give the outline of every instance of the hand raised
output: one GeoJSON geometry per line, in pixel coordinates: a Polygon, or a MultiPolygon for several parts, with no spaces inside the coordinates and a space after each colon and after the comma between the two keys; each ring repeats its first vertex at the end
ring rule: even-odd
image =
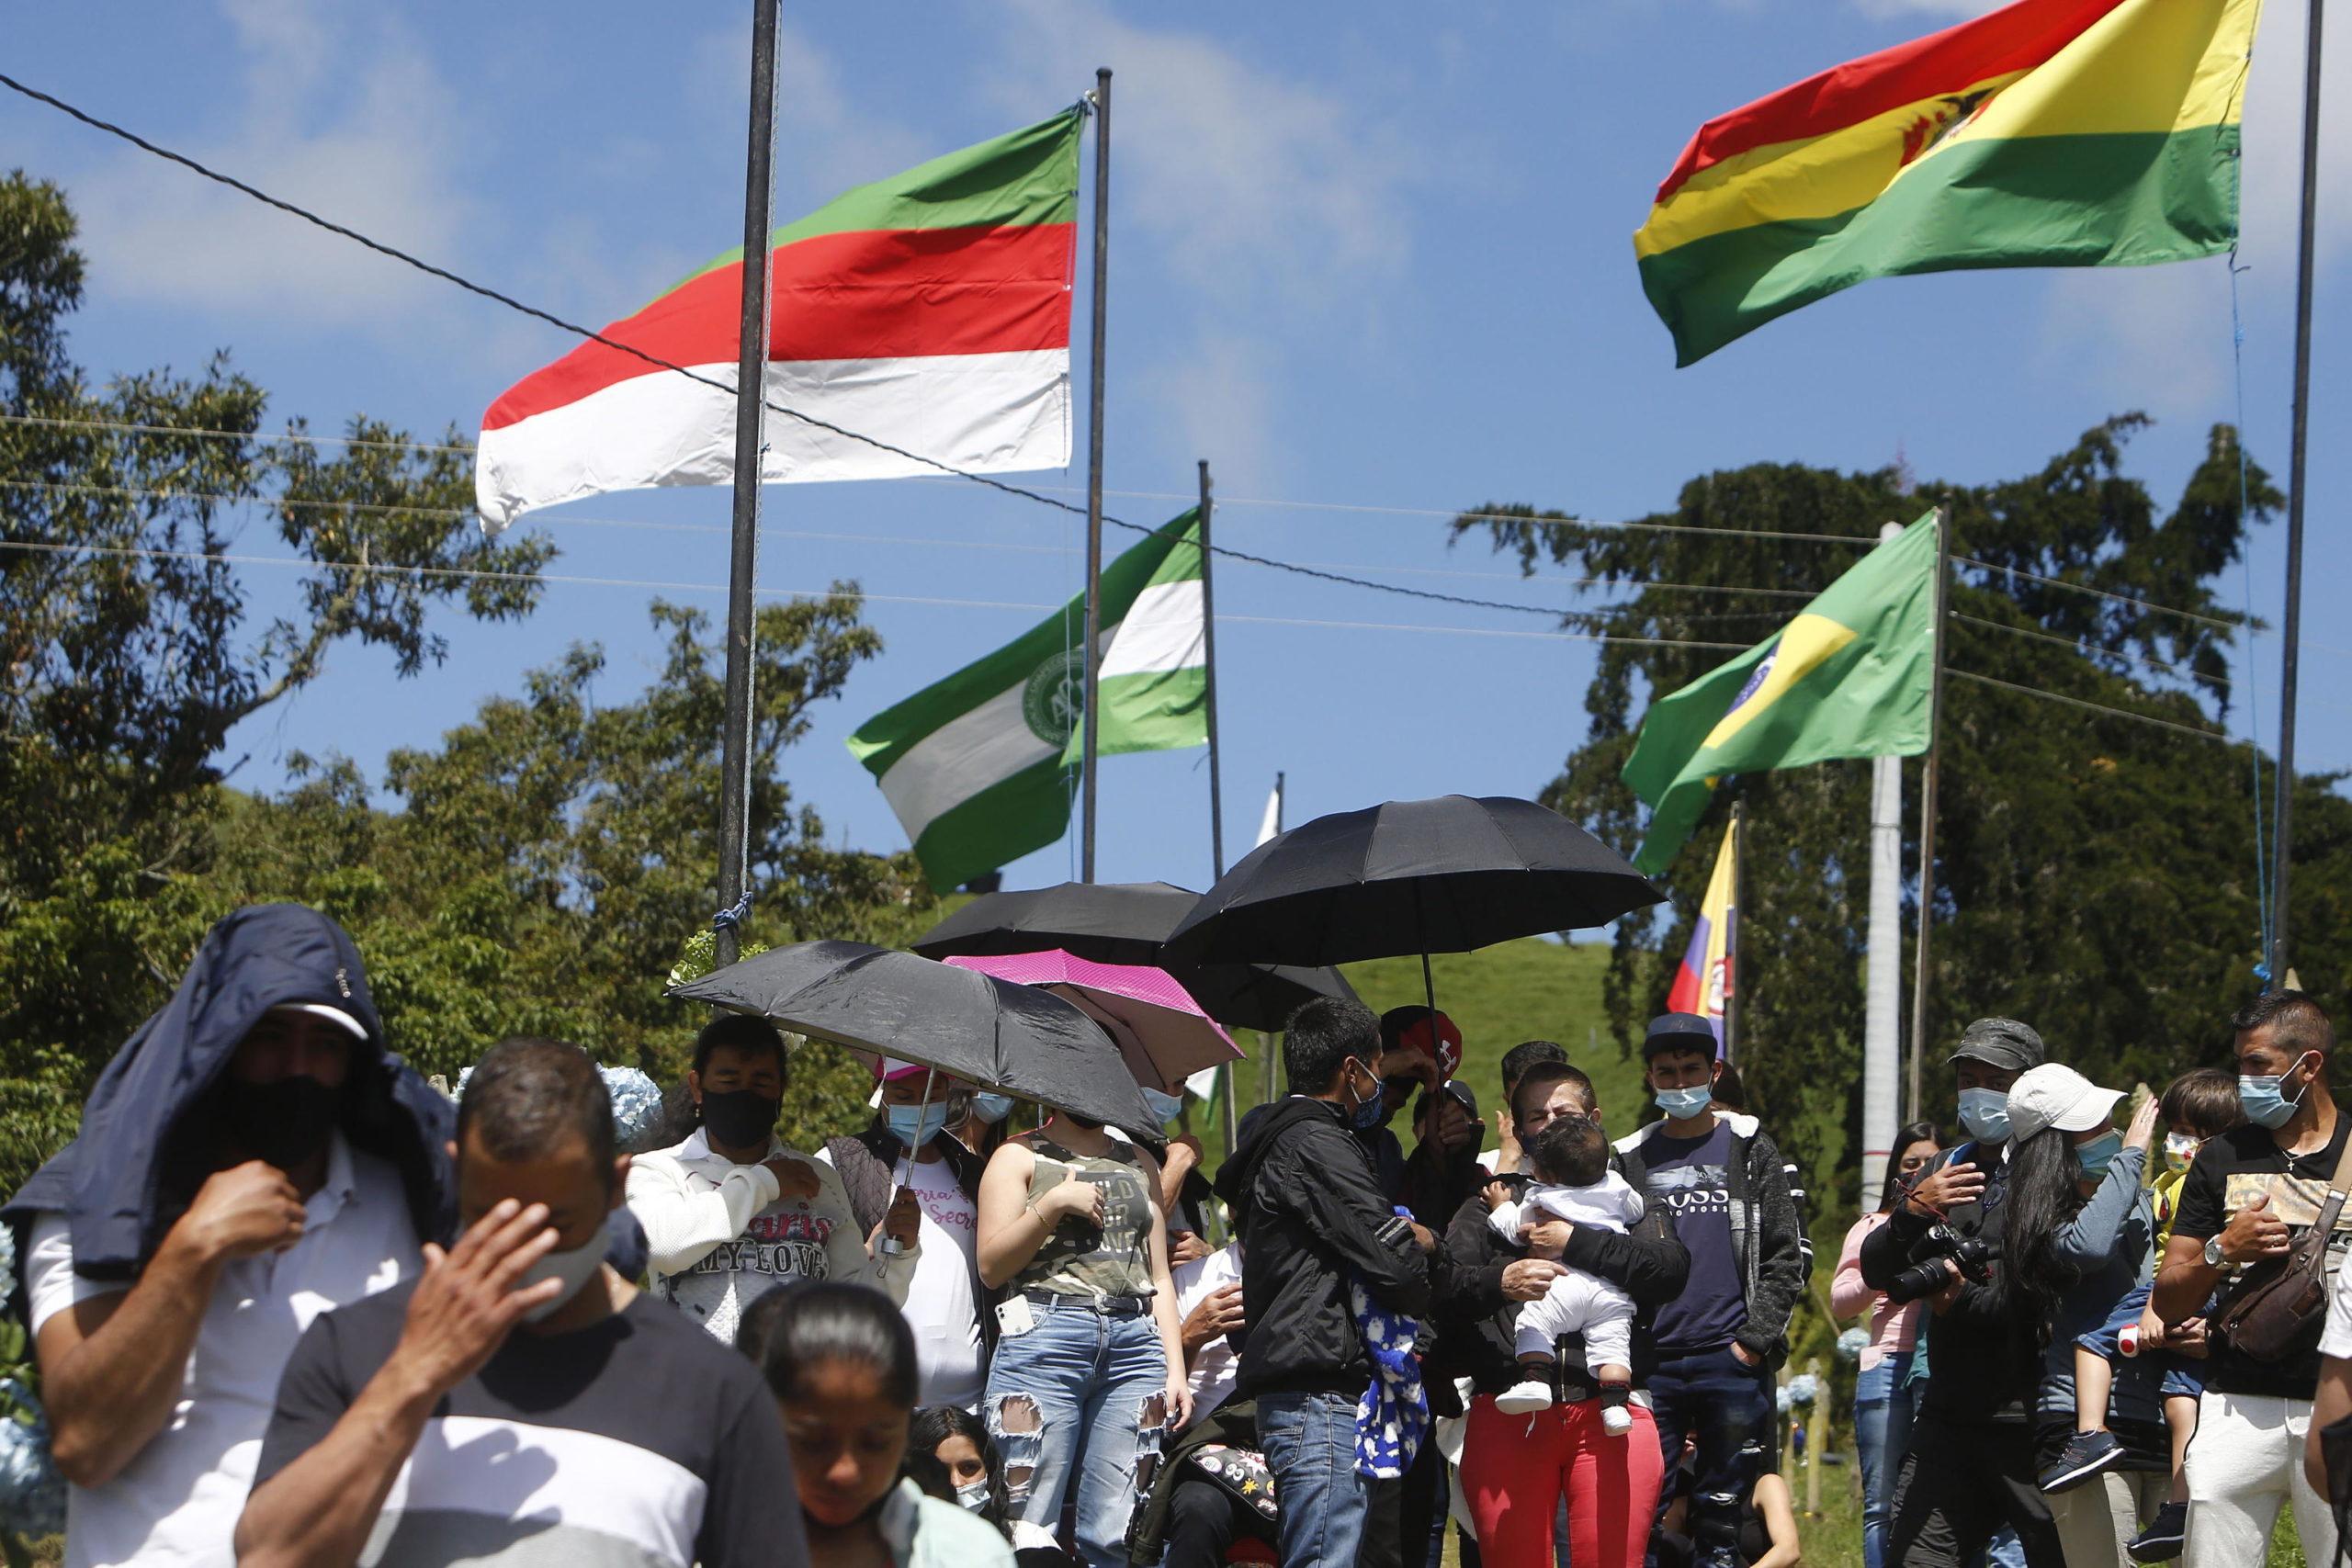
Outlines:
{"type": "Polygon", "coordinates": [[[881,1224],[882,1232],[905,1248],[918,1246],[922,1213],[919,1200],[911,1188],[899,1187],[881,1224]]]}
{"type": "Polygon", "coordinates": [[[561,1280],[548,1280],[517,1290],[517,1282],[558,1241],[544,1205],[521,1206],[507,1199],[492,1208],[446,1253],[429,1242],[424,1248],[426,1269],[410,1302],[402,1332],[392,1359],[434,1396],[447,1392],[483,1365],[526,1311],[560,1294],[561,1280]]]}
{"type": "Polygon", "coordinates": [[[813,1200],[820,1194],[821,1185],[818,1173],[808,1162],[782,1155],[764,1162],[765,1167],[778,1180],[780,1199],[813,1200]]]}
{"type": "Polygon", "coordinates": [[[2256,1197],[2234,1216],[2221,1235],[2221,1251],[2226,1262],[2244,1263],[2287,1254],[2290,1247],[2289,1226],[2269,1211],[2270,1196],[2266,1193],[2256,1197]]]}
{"type": "Polygon", "coordinates": [[[257,1159],[213,1173],[204,1181],[187,1213],[175,1224],[209,1258],[242,1258],[289,1248],[302,1238],[307,1215],[298,1190],[279,1168],[257,1159]]]}
{"type": "Polygon", "coordinates": [[[2146,1150],[2152,1146],[2161,1102],[2157,1097],[2152,1095],[2144,1099],[2133,1115],[2124,1134],[2124,1146],[2146,1150]]]}
{"type": "Polygon", "coordinates": [[[1965,1163],[1940,1168],[1923,1178],[1913,1190],[1908,1201],[1916,1213],[1926,1214],[1947,1213],[1953,1208],[1981,1200],[1986,1181],[1983,1171],[1973,1164],[1965,1163]]]}
{"type": "Polygon", "coordinates": [[[1103,1221],[1105,1205],[1104,1190],[1101,1185],[1082,1179],[1072,1171],[1065,1169],[1062,1180],[1047,1191],[1035,1206],[1039,1213],[1056,1224],[1063,1217],[1077,1217],[1099,1227],[1103,1221]]]}

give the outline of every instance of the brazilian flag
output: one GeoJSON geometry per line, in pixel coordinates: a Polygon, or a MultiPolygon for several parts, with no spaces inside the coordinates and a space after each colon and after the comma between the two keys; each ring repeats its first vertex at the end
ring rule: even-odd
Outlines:
{"type": "Polygon", "coordinates": [[[1773,637],[1651,705],[1623,777],[1652,811],[1649,831],[1633,863],[1653,876],[1669,864],[1702,815],[1716,783],[1724,775],[1840,759],[1921,753],[1931,740],[1938,514],[1930,512],[1851,568],[1773,637]]]}

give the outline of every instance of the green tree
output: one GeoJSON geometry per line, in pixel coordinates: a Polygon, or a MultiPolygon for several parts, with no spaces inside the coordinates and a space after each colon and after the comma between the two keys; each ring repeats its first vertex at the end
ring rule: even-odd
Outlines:
{"type": "Polygon", "coordinates": [[[0,1177],[27,1168],[70,1130],[85,1081],[176,976],[216,905],[199,884],[221,820],[220,748],[235,725],[319,678],[334,646],[352,640],[391,649],[404,675],[422,671],[444,653],[430,618],[452,600],[475,617],[503,620],[529,612],[552,546],[538,536],[489,542],[470,524],[470,458],[454,431],[433,446],[360,416],[331,451],[261,434],[266,394],[218,355],[193,378],[156,368],[94,388],[67,350],[65,324],[81,301],[85,268],[64,193],[17,171],[0,180],[0,1177]],[[255,517],[305,566],[297,614],[256,626],[234,561],[255,517]]]}
{"type": "MultiPolygon", "coordinates": [[[[2003,484],[1903,486],[1894,471],[1847,474],[1794,465],[1759,465],[1691,480],[1675,509],[1616,528],[1521,505],[1479,506],[1454,521],[1454,537],[1477,529],[1529,569],[1548,560],[1600,581],[1623,595],[1571,621],[1608,636],[1587,702],[1588,729],[1544,798],[1609,841],[1630,850],[1641,838],[1642,808],[1619,778],[1648,697],[1674,690],[1771,631],[1873,544],[1881,525],[1948,505],[1957,553],[1950,635],[1928,1061],[1969,1017],[2003,1012],[2035,1023],[2057,1056],[2106,1081],[2152,1080],[2220,1057],[2228,1012],[2255,989],[2261,929],[2249,748],[2202,738],[2227,710],[2234,615],[2214,594],[2215,580],[2281,501],[2259,467],[2242,463],[2233,430],[2217,426],[2178,503],[2166,514],[2121,467],[2125,442],[2146,420],[2129,414],[2096,428],[2038,472],[2003,484]]],[[[1665,880],[1675,897],[1670,917],[1620,927],[1605,992],[1611,1022],[1628,1049],[1641,1020],[1662,1006],[1732,800],[1744,801],[1750,829],[1742,938],[1744,1073],[1776,1131],[1845,1205],[1857,1162],[1870,764],[1852,761],[1730,780],[1665,880]]],[[[2296,947],[2305,983],[2330,994],[2347,923],[2338,887],[2352,812],[2320,776],[2298,783],[2296,947]]],[[[1927,1072],[1928,1111],[1951,1123],[1948,1074],[1927,1072]]],[[[1917,863],[1917,766],[1907,772],[1906,864],[1917,863]]]]}

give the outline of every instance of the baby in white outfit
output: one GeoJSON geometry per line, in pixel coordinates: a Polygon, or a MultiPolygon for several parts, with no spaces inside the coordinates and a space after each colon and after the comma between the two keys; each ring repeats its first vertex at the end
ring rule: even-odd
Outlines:
{"type": "MultiPolygon", "coordinates": [[[[1521,1306],[1516,1321],[1516,1349],[1525,1380],[1497,1397],[1496,1408],[1506,1414],[1532,1413],[1551,1406],[1556,1363],[1555,1342],[1561,1335],[1581,1335],[1587,1366],[1599,1382],[1604,1428],[1619,1436],[1630,1430],[1631,1339],[1634,1303],[1622,1288],[1572,1266],[1550,1284],[1544,1296],[1521,1306]]],[[[1599,1125],[1582,1117],[1564,1117],[1548,1124],[1529,1143],[1526,1152],[1538,1178],[1518,1203],[1506,1200],[1492,1211],[1491,1222],[1501,1235],[1517,1243],[1520,1226],[1554,1218],[1623,1234],[1642,1216],[1643,1198],[1623,1178],[1608,1168],[1609,1145],[1599,1125]]],[[[1558,1259],[1561,1248],[1531,1248],[1531,1255],[1558,1259]]]]}

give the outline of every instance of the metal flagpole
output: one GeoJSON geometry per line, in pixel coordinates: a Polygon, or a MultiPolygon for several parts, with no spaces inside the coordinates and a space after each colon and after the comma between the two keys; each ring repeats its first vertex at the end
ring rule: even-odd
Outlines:
{"type": "Polygon", "coordinates": [[[1744,801],[1735,800],[1731,808],[1729,851],[1732,855],[1730,906],[1724,936],[1724,1007],[1722,1058],[1727,1064],[1736,1064],[1741,1032],[1742,1018],[1740,969],[1743,959],[1738,942],[1745,913],[1744,843],[1744,801]]]}
{"type": "MultiPolygon", "coordinates": [[[[1221,787],[1214,607],[1212,536],[1213,491],[1208,460],[1199,459],[1197,517],[1200,558],[1205,688],[1204,693],[1212,846],[1213,883],[1222,877],[1225,868],[1222,842],[1221,787]]],[[[1216,1080],[1220,1130],[1226,1153],[1231,1154],[1235,1131],[1234,1075],[1231,1062],[1220,1065],[1216,1080]]]]}
{"type": "Polygon", "coordinates": [[[764,376],[769,334],[771,194],[778,0],[753,0],[754,25],[747,162],[729,594],[725,656],[718,874],[719,915],[715,923],[715,962],[722,966],[737,960],[738,928],[748,908],[748,818],[756,633],[754,599],[763,451],[764,376]]]}
{"type": "Polygon", "coordinates": [[[1213,880],[1221,879],[1225,869],[1223,851],[1217,694],[1211,538],[1213,498],[1208,460],[1198,461],[1199,494],[1197,510],[1200,553],[1205,688],[1204,692],[1212,845],[1213,880]]]}
{"type": "Polygon", "coordinates": [[[1950,508],[1939,506],[1936,510],[1938,550],[1935,582],[1929,747],[1925,755],[1922,782],[1918,919],[1917,931],[1907,1101],[1911,1119],[1921,1119],[1923,1100],[1923,1060],[1927,1042],[1933,899],[1935,886],[1935,849],[1940,728],[1945,687],[1945,657],[1951,555],[1950,508]]]}
{"type": "Polygon", "coordinates": [[[2308,14],[2293,389],[2279,732],[2275,784],[2272,949],[2267,956],[2269,990],[2285,987],[2289,971],[2289,900],[2299,661],[2315,222],[2320,113],[2324,0],[2310,0],[2308,14]]]}
{"type": "Polygon", "coordinates": [[[1090,362],[1090,415],[1086,554],[1087,584],[1082,694],[1081,881],[1091,884],[1095,878],[1097,826],[1097,691],[1100,648],[1104,405],[1111,69],[1099,67],[1092,100],[1095,118],[1092,284],[1090,362]]]}
{"type": "MultiPolygon", "coordinates": [[[[1898,755],[1873,758],[1869,847],[1870,870],[1861,1114],[1862,1167],[1860,1204],[1867,1213],[1883,1189],[1885,1168],[1898,1127],[1902,1088],[1901,1020],[1902,963],[1900,922],[1901,874],[1902,760],[1898,755]]],[[[1902,525],[1889,522],[1881,529],[1881,546],[1902,535],[1902,525]]]]}

